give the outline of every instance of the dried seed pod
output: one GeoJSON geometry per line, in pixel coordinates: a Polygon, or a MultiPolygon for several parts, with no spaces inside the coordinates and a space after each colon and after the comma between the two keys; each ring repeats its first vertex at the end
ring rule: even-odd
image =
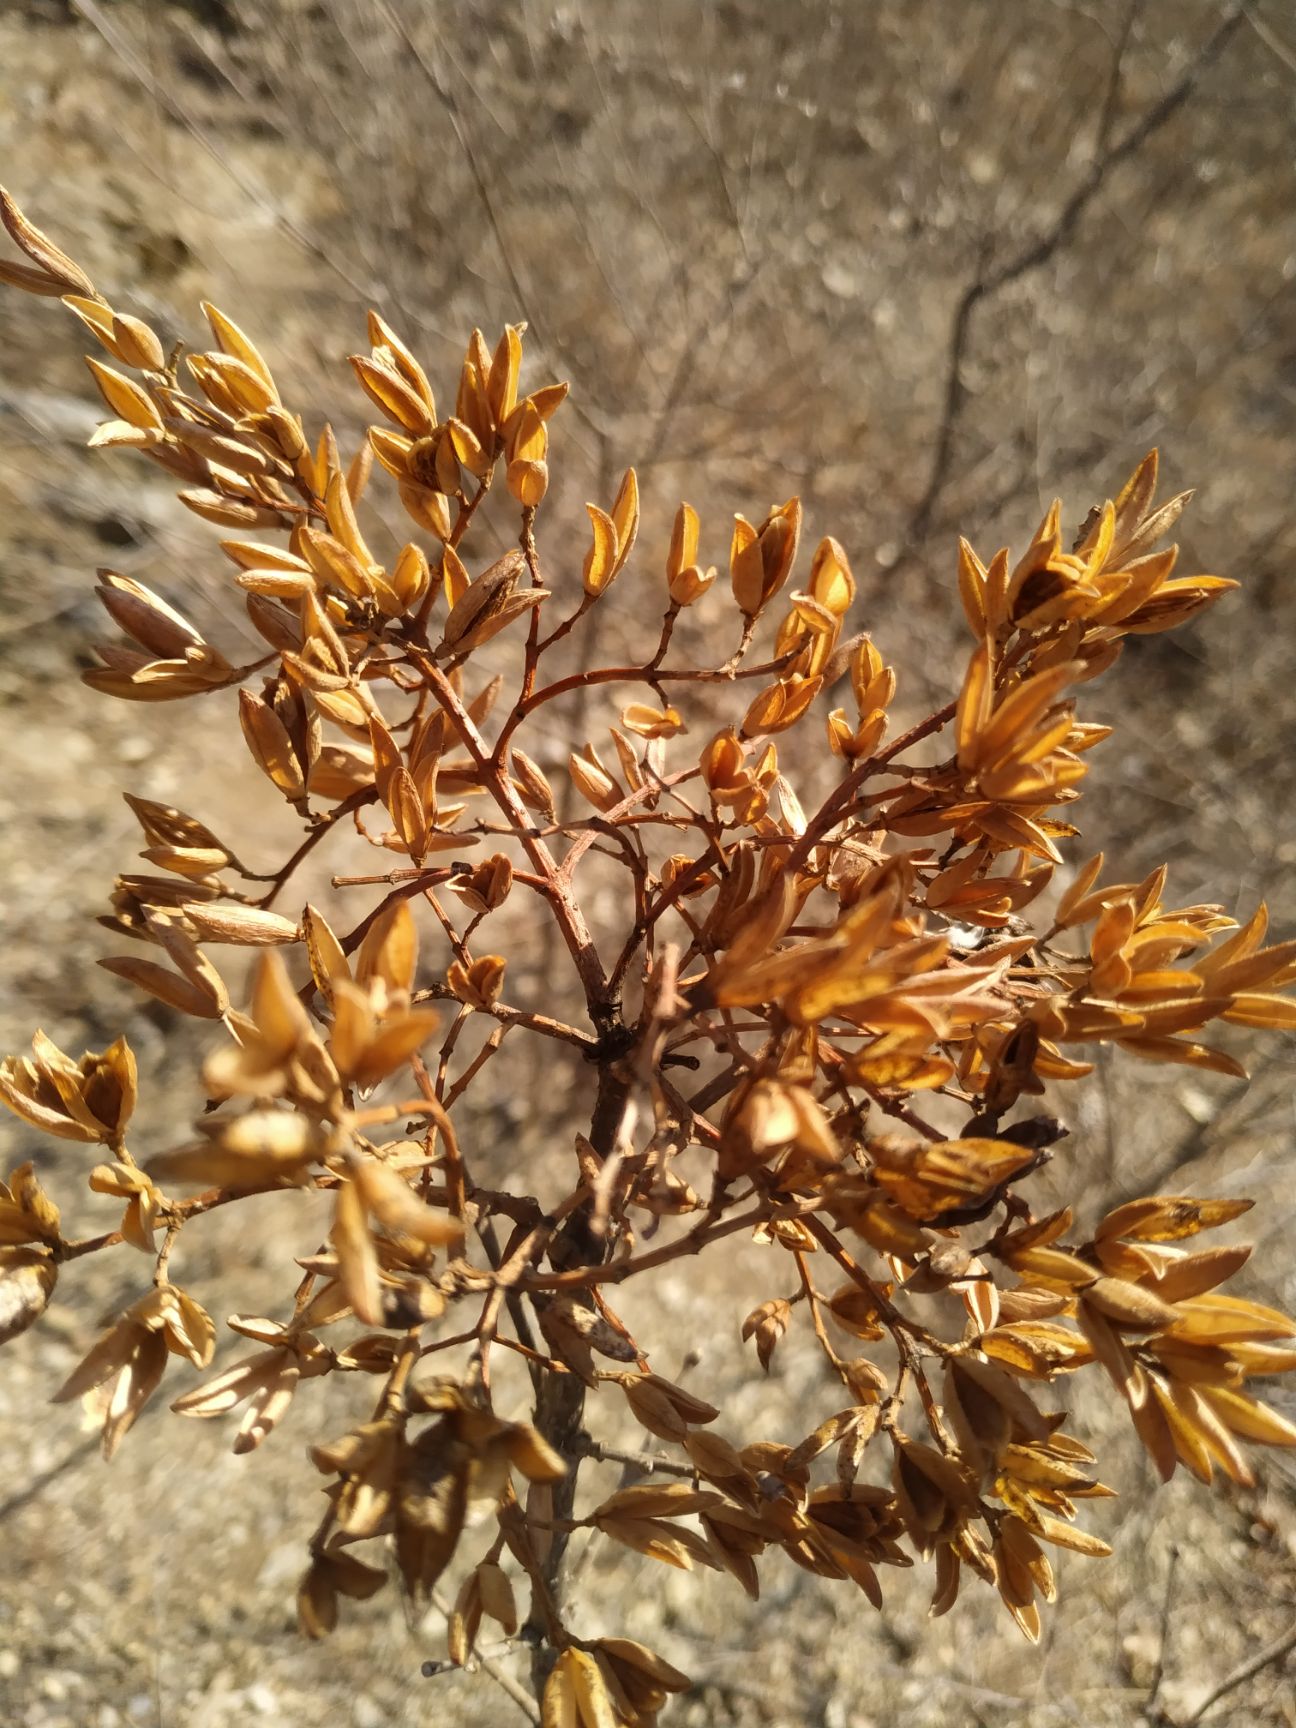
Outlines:
{"type": "MultiPolygon", "coordinates": [[[[490,624],[507,611],[504,624],[517,612],[509,610],[519,580],[526,570],[526,559],[520,551],[514,549],[498,560],[467,586],[452,604],[444,625],[442,651],[460,649],[487,639],[490,624]]],[[[535,600],[523,595],[524,604],[535,604],[535,600]]],[[[543,591],[530,590],[531,597],[543,591]]]]}
{"type": "Polygon", "coordinates": [[[8,192],[0,186],[0,219],[13,240],[36,267],[35,272],[14,274],[16,267],[6,265],[6,279],[37,293],[64,295],[71,294],[95,297],[93,284],[83,270],[26,217],[8,192]]]}
{"type": "Polygon", "coordinates": [[[0,1247],[0,1346],[20,1335],[33,1325],[48,1305],[57,1283],[58,1267],[48,1255],[38,1250],[18,1247],[0,1247]]]}

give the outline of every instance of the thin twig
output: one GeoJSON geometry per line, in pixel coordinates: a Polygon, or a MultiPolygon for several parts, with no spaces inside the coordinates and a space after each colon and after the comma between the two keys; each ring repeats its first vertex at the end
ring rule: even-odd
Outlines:
{"type": "Polygon", "coordinates": [[[966,396],[962,380],[971,334],[973,315],[979,306],[1023,277],[1043,267],[1070,238],[1081,219],[1116,167],[1138,152],[1149,139],[1168,122],[1190,96],[1204,70],[1216,58],[1246,14],[1244,5],[1231,6],[1178,80],[1115,144],[1104,147],[1114,114],[1123,54],[1134,17],[1131,9],[1116,50],[1100,116],[1098,147],[1088,172],[1063,205],[1049,228],[995,269],[988,269],[988,244],[984,241],[975,274],[955,304],[947,342],[943,406],[927,482],[910,515],[899,563],[930,531],[938,502],[948,480],[966,396]]]}
{"type": "MultiPolygon", "coordinates": [[[[513,1702],[531,1723],[540,1724],[541,1716],[531,1695],[494,1660],[477,1651],[470,1658],[471,1668],[487,1674],[513,1702]]],[[[429,1678],[460,1671],[455,1664],[426,1663],[423,1667],[424,1677],[429,1678]]],[[[448,1621],[453,1617],[454,1607],[435,1589],[432,1593],[433,1603],[448,1621]]]]}
{"type": "Polygon", "coordinates": [[[1160,1631],[1157,1656],[1145,1708],[1150,1716],[1159,1710],[1158,1702],[1161,1688],[1165,1674],[1172,1627],[1173,1596],[1177,1567],[1180,1555],[1178,1545],[1172,1542],[1169,1548],[1165,1583],[1160,1620],[1160,1631]]]}
{"type": "Polygon", "coordinates": [[[1268,1668],[1282,1661],[1296,1649],[1296,1626],[1287,1632],[1230,1672],[1180,1724],[1180,1728],[1192,1728],[1226,1695],[1268,1668]]]}

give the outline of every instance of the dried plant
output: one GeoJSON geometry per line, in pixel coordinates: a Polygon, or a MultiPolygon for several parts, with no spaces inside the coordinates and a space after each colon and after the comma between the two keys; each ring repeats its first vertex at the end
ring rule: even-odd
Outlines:
{"type": "Polygon", "coordinates": [[[1239,928],[1220,906],[1168,904],[1164,868],[1139,883],[1107,881],[1102,856],[1065,868],[1080,784],[1107,728],[1078,718],[1076,694],[1138,636],[1180,625],[1235,585],[1215,576],[1175,576],[1176,548],[1159,549],[1188,495],[1155,506],[1156,455],[1066,543],[1055,503],[1020,557],[959,549],[958,586],[973,641],[957,697],[885,743],[898,676],[868,636],[845,632],[857,590],[844,548],[825,537],[791,590],[803,517],[797,499],[734,527],[723,601],[691,506],[680,506],[664,560],[660,635],[641,662],[553,672],[629,562],[640,526],[635,472],[591,518],[581,584],[536,541],[560,383],[521,393],[522,329],[470,339],[452,414],[440,415],[424,366],[376,313],[353,373],[382,418],[348,461],[327,426],[313,443],[247,334],[210,305],[211,351],[170,355],[3,196],[3,221],[27,261],[0,265],[5,282],[62,300],[107,352],[88,363],[111,414],[90,443],[135,450],[176,477],[186,506],[224,532],[228,607],[246,611],[268,651],[238,666],[159,594],[104,570],[99,598],[130,645],[104,645],[89,684],[121,699],[158,702],[235,691],[246,754],[301,818],[302,844],[270,875],[258,875],[196,815],[130,795],[151,873],[119,878],[106,922],[132,949],[102,964],[178,1013],[218,1022],[226,1037],[202,1067],[197,1137],[142,1157],[127,1147],[137,1076],[126,1041],[74,1061],[42,1035],[0,1069],[4,1100],[31,1127],[101,1150],[88,1184],[123,1207],[115,1230],[72,1241],[29,1162],[0,1189],[0,1336],[34,1323],[71,1262],[105,1250],[142,1254],[142,1288],[54,1396],[85,1401],[111,1457],[177,1355],[206,1370],[217,1328],[174,1277],[188,1232],[204,1214],[293,1189],[332,1197],[328,1240],[283,1240],[294,1283],[278,1318],[230,1317],[251,1352],[174,1398],[182,1416],[236,1419],[235,1451],[261,1446],[305,1382],[352,1374],[375,1388],[351,1431],[311,1447],[327,1496],[297,1600],[303,1629],[316,1638],[395,1575],[420,1605],[453,1563],[450,1656],[469,1663],[484,1619],[529,1642],[546,1724],[648,1724],[688,1679],[638,1642],[585,1636],[563,1586],[563,1550],[583,1530],[675,1567],[725,1571],[753,1598],[773,1552],[881,1602],[880,1572],[934,1559],[936,1614],[952,1608],[966,1572],[990,1586],[1029,1639],[1055,1589],[1049,1547],[1110,1552],[1075,1523],[1079,1501],[1111,1493],[1052,1403],[1055,1382],[1097,1363],[1111,1377],[1158,1472],[1252,1481],[1246,1446],[1296,1444],[1296,1428],[1252,1395],[1250,1381],[1296,1368],[1296,1324],[1222,1289],[1250,1250],[1195,1244],[1250,1203],[1172,1195],[1120,1204],[1085,1233],[1068,1208],[1036,1216],[1028,1183],[1066,1132],[1036,1101],[1090,1073],[1095,1047],[1235,1076],[1239,1063],[1199,1036],[1210,1023],[1292,1029],[1296,942],[1265,946],[1263,907],[1239,928]],[[626,1328],[615,1290],[741,1236],[768,1244],[767,1281],[747,1315],[699,1301],[697,1337],[739,1326],[762,1368],[795,1347],[823,1358],[823,1407],[797,1445],[733,1433],[704,1395],[655,1373],[652,1353],[680,1341],[626,1328]],[[591,1100],[530,1191],[485,1186],[477,1143],[506,1037],[586,1058],[591,1100]],[[608,746],[573,738],[562,790],[525,747],[578,686],[620,703],[608,746]],[[404,862],[334,882],[327,910],[289,898],[300,865],[347,826],[404,862]],[[492,917],[522,896],[562,942],[553,977],[488,945],[492,917]],[[394,484],[411,538],[389,564],[375,558],[362,521],[373,459],[394,484]],[[517,547],[480,570],[465,561],[470,526],[502,471],[517,547]],[[629,1415],[649,1436],[651,1478],[595,1487],[599,1464],[636,1464],[586,1430],[629,1415]],[[683,666],[671,639],[683,612],[713,606],[720,664],[683,666]],[[533,1398],[525,1419],[496,1406],[502,1352],[523,1358],[533,1398]],[[256,949],[248,1007],[236,1006],[210,950],[256,949]],[[754,644],[785,590],[769,646],[754,644]]]}

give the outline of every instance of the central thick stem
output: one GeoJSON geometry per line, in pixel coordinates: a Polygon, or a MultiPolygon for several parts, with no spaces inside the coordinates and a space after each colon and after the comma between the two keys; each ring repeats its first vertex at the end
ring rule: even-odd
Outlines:
{"type": "MultiPolygon", "coordinates": [[[[581,1461],[585,1457],[584,1428],[586,1384],[577,1374],[543,1374],[535,1405],[535,1427],[567,1464],[567,1474],[553,1487],[553,1520],[559,1525],[573,1516],[581,1461]]],[[[616,1054],[608,1054],[600,1065],[598,1090],[591,1121],[590,1144],[600,1158],[608,1157],[616,1145],[632,1084],[616,1054]]],[[[549,1246],[550,1263],[559,1271],[602,1263],[609,1246],[590,1231],[590,1201],[570,1215],[549,1246]]],[[[538,1635],[548,1624],[548,1609],[562,1610],[562,1574],[569,1536],[562,1528],[553,1530],[551,1544],[540,1569],[547,1605],[539,1581],[533,1593],[528,1627],[538,1635]]],[[[532,1679],[539,1698],[557,1653],[546,1639],[538,1636],[532,1662],[532,1679]]]]}

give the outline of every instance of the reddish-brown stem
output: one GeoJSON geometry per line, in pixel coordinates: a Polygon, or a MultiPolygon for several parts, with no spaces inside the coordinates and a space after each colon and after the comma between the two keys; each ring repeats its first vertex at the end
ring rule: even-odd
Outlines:
{"type": "Polygon", "coordinates": [[[936,1355],[949,1355],[951,1347],[936,1338],[926,1329],[905,1317],[887,1299],[878,1286],[843,1247],[833,1231],[818,1217],[806,1215],[806,1226],[832,1258],[855,1284],[870,1295],[893,1335],[906,1334],[936,1355]]]}
{"type": "Polygon", "coordinates": [[[375,787],[363,787],[354,792],[323,816],[282,867],[270,876],[250,874],[248,880],[269,881],[272,885],[263,896],[252,903],[258,907],[268,909],[301,863],[330,832],[340,819],[376,801],[378,795],[375,787]]]}
{"type": "Polygon", "coordinates": [[[578,863],[600,834],[616,830],[618,824],[633,811],[636,805],[673,787],[697,777],[701,771],[697,768],[691,768],[663,778],[646,780],[644,784],[630,792],[600,818],[585,826],[564,857],[561,867],[561,876],[569,882],[578,863]]]}
{"type": "Polygon", "coordinates": [[[809,1308],[813,1328],[821,1349],[829,1365],[846,1386],[850,1388],[850,1379],[839,1356],[827,1334],[818,1300],[803,1251],[795,1250],[794,1254],[802,1287],[802,1292],[809,1308]]]}
{"type": "MultiPolygon", "coordinates": [[[[427,890],[429,873],[438,881],[445,881],[454,873],[449,870],[430,873],[420,869],[415,871],[399,873],[408,878],[399,884],[386,896],[346,935],[339,940],[344,953],[351,954],[359,947],[368,931],[390,906],[403,899],[412,899],[427,890]]],[[[388,876],[377,879],[383,882],[391,880],[388,876]]]]}
{"type": "MultiPolygon", "coordinates": [[[[476,512],[490,487],[494,468],[481,479],[472,497],[461,502],[447,545],[456,550],[465,536],[476,512]]],[[[434,569],[428,588],[416,614],[407,627],[410,636],[427,644],[427,621],[437,600],[440,589],[434,569]]]]}
{"type": "Polygon", "coordinates": [[[906,731],[883,750],[864,760],[835,788],[812,819],[789,855],[784,868],[790,872],[801,868],[813,849],[846,813],[856,795],[871,775],[905,750],[939,730],[953,718],[957,710],[957,701],[952,701],[906,731]]]}
{"type": "MultiPolygon", "coordinates": [[[[487,1014],[499,1021],[506,1027],[517,1026],[573,1045],[589,1056],[598,1050],[598,1040],[589,1034],[543,1014],[520,1010],[505,1004],[495,1003],[475,1009],[479,1013],[487,1014]]],[[[453,999],[449,986],[444,984],[413,992],[411,1000],[414,1004],[437,1000],[453,999]]]]}
{"type": "Polygon", "coordinates": [[[439,704],[444,709],[481,773],[484,784],[502,811],[511,818],[516,834],[546,886],[546,893],[555,919],[578,972],[592,1016],[609,1021],[613,1011],[605,975],[583,915],[545,844],[531,835],[531,819],[511,781],[494,760],[490,750],[449,681],[430,656],[413,652],[439,704]]]}
{"type": "MultiPolygon", "coordinates": [[[[573,1268],[562,1272],[529,1274],[522,1281],[524,1289],[540,1291],[576,1290],[604,1283],[619,1283],[646,1270],[698,1252],[714,1241],[744,1229],[752,1229],[769,1218],[770,1210],[768,1204],[763,1203],[747,1213],[711,1221],[695,1228],[681,1237],[650,1251],[618,1261],[591,1266],[573,1268]]],[[[797,1217],[806,1215],[804,1208],[784,1214],[797,1217]]]]}
{"type": "MultiPolygon", "coordinates": [[[[282,1191],[282,1183],[272,1182],[239,1189],[210,1189],[187,1200],[172,1203],[164,1215],[165,1220],[177,1229],[192,1218],[234,1202],[249,1199],[265,1193],[282,1191]]],[[[119,1244],[123,1239],[121,1231],[115,1230],[97,1236],[61,1243],[55,1256],[60,1263],[68,1262],[119,1244]]]]}
{"type": "Polygon", "coordinates": [[[447,1110],[451,1109],[463,1095],[481,1070],[497,1052],[508,1029],[508,1024],[495,1026],[485,1042],[463,1071],[445,1093],[444,1102],[447,1110]]]}
{"type": "Polygon", "coordinates": [[[653,665],[598,668],[571,674],[536,691],[517,711],[518,720],[525,719],[530,712],[550,701],[573,690],[598,684],[619,683],[645,683],[651,686],[668,683],[706,683],[775,675],[786,668],[795,654],[790,651],[774,659],[754,666],[729,671],[712,668],[667,668],[653,665]]]}
{"type": "Polygon", "coordinates": [[[619,989],[634,955],[662,916],[718,861],[718,851],[713,840],[705,852],[678,875],[635,923],[613,967],[610,978],[612,989],[619,989]]]}

